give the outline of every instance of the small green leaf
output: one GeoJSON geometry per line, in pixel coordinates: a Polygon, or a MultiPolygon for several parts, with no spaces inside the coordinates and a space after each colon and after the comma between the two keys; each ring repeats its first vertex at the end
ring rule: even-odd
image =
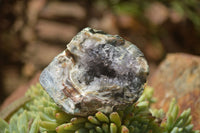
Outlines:
{"type": "Polygon", "coordinates": [[[117,133],[117,127],[115,123],[111,123],[110,126],[110,133],[117,133]]]}
{"type": "Polygon", "coordinates": [[[64,130],[73,130],[74,131],[80,128],[81,126],[82,125],[78,124],[67,123],[66,125],[65,123],[64,130]]]}
{"type": "Polygon", "coordinates": [[[103,133],[103,129],[102,131],[101,127],[97,126],[96,125],[96,129],[95,127],[97,133],[103,133]]]}
{"type": "Polygon", "coordinates": [[[121,128],[121,133],[129,133],[129,130],[126,126],[122,125],[121,128]]]}
{"type": "Polygon", "coordinates": [[[33,122],[30,129],[29,133],[38,133],[39,129],[39,116],[37,116],[33,122]]]}
{"type": "Polygon", "coordinates": [[[78,124],[83,123],[87,121],[87,119],[82,117],[75,117],[73,118],[72,118],[70,122],[73,124],[78,124]]]}
{"type": "Polygon", "coordinates": [[[109,117],[111,122],[115,123],[117,127],[120,127],[121,125],[121,121],[120,117],[117,112],[112,112],[114,113],[111,113],[109,117]]]}
{"type": "Polygon", "coordinates": [[[9,126],[7,122],[0,118],[0,132],[3,133],[4,133],[5,130],[9,128],[9,126]]]}
{"type": "Polygon", "coordinates": [[[102,124],[102,128],[104,132],[105,133],[109,133],[109,128],[108,124],[104,123],[102,124]]]}
{"type": "Polygon", "coordinates": [[[106,115],[101,112],[97,112],[95,115],[99,121],[109,123],[109,119],[106,115]]]}
{"type": "Polygon", "coordinates": [[[100,125],[100,122],[93,116],[88,116],[88,120],[92,123],[98,125],[100,125]]]}
{"type": "Polygon", "coordinates": [[[52,131],[56,130],[56,128],[58,125],[58,123],[54,122],[44,121],[40,121],[40,126],[48,130],[48,131],[52,131]]]}

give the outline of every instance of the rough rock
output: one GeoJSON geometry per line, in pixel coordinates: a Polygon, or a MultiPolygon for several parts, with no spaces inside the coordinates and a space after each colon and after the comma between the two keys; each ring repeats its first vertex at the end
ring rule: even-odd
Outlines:
{"type": "Polygon", "coordinates": [[[178,53],[176,54],[169,54],[166,58],[160,65],[156,72],[153,75],[150,80],[150,85],[155,88],[155,90],[154,94],[157,99],[157,102],[155,106],[158,108],[162,108],[166,111],[172,98],[174,97],[177,99],[178,103],[180,106],[180,112],[188,108],[191,108],[192,116],[192,123],[194,124],[194,128],[196,129],[200,129],[200,96],[200,57],[186,54],[178,53]]]}
{"type": "Polygon", "coordinates": [[[92,114],[97,111],[101,111],[105,113],[109,113],[116,110],[122,110],[129,105],[137,101],[137,100],[143,91],[143,87],[149,71],[147,62],[145,59],[143,54],[136,46],[117,35],[111,35],[107,34],[102,31],[89,28],[85,28],[73,38],[71,42],[67,45],[67,49],[54,58],[54,60],[42,71],[40,78],[40,83],[54,100],[55,102],[63,108],[65,112],[70,114],[84,116],[92,114]]]}

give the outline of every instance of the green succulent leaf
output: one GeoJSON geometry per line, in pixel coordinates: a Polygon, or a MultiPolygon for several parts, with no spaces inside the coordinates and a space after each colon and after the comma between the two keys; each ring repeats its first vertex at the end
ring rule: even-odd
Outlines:
{"type": "Polygon", "coordinates": [[[0,118],[0,132],[4,133],[5,130],[8,129],[9,126],[7,122],[0,118]]]}

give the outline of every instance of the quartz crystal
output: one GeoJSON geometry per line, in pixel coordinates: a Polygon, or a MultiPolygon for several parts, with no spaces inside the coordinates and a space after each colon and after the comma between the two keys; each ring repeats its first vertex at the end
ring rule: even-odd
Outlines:
{"type": "Polygon", "coordinates": [[[111,35],[107,34],[102,31],[89,28],[85,28],[73,38],[64,51],[55,57],[51,63],[42,71],[40,78],[40,83],[50,96],[66,113],[81,116],[86,116],[94,113],[98,111],[101,111],[105,113],[110,113],[113,111],[122,110],[129,105],[137,101],[143,90],[149,70],[148,64],[144,57],[143,53],[133,44],[117,35],[111,35]]]}

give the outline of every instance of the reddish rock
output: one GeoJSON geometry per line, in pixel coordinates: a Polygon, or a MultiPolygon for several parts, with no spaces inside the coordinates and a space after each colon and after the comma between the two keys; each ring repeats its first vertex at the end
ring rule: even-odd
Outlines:
{"type": "Polygon", "coordinates": [[[200,129],[200,75],[200,57],[186,54],[178,53],[176,54],[169,54],[166,58],[160,65],[154,74],[151,76],[150,81],[150,85],[155,88],[154,94],[157,99],[157,104],[156,102],[155,107],[159,108],[163,108],[166,112],[167,110],[170,102],[173,97],[175,97],[180,107],[180,112],[188,108],[192,108],[192,123],[194,124],[194,128],[196,129],[200,129]]]}

